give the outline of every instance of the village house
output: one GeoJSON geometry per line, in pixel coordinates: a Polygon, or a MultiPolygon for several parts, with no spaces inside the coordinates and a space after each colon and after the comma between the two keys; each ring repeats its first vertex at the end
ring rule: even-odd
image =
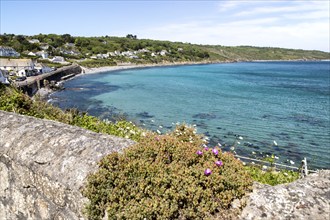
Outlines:
{"type": "Polygon", "coordinates": [[[36,55],[42,57],[42,59],[48,59],[48,53],[44,51],[43,51],[36,52],[36,55]]]}
{"type": "Polygon", "coordinates": [[[76,51],[72,50],[69,50],[61,48],[60,51],[60,53],[68,55],[80,55],[80,53],[76,51]]]}
{"type": "Polygon", "coordinates": [[[21,55],[13,49],[14,48],[4,46],[0,46],[0,56],[13,57],[18,57],[21,55]]]}
{"type": "Polygon", "coordinates": [[[50,47],[49,46],[48,44],[41,44],[40,47],[41,49],[46,50],[50,47]]]}
{"type": "Polygon", "coordinates": [[[117,55],[113,52],[108,52],[107,54],[110,56],[114,57],[115,56],[117,55]]]}
{"type": "Polygon", "coordinates": [[[30,43],[33,44],[37,43],[39,43],[41,42],[37,39],[32,39],[27,41],[30,43]]]}
{"type": "Polygon", "coordinates": [[[14,59],[0,58],[0,68],[1,70],[5,70],[9,71],[18,72],[23,69],[26,70],[33,70],[34,68],[34,62],[30,59],[14,59]]]}
{"type": "Polygon", "coordinates": [[[134,53],[130,51],[125,51],[127,52],[122,52],[121,55],[129,57],[129,56],[133,56],[134,53]]]}
{"type": "Polygon", "coordinates": [[[41,63],[37,63],[34,68],[35,69],[39,72],[37,73],[44,74],[42,73],[47,73],[52,71],[52,68],[51,68],[46,65],[41,63]]]}
{"type": "Polygon", "coordinates": [[[162,56],[164,56],[169,53],[165,50],[163,50],[158,53],[162,56]]]}
{"type": "Polygon", "coordinates": [[[56,63],[64,63],[65,61],[65,59],[63,57],[59,56],[55,56],[51,59],[49,60],[56,63]]]}
{"type": "Polygon", "coordinates": [[[143,48],[144,49],[140,49],[139,48],[138,53],[149,53],[151,52],[147,49],[143,48]]]}
{"type": "Polygon", "coordinates": [[[32,52],[30,52],[26,55],[32,56],[36,56],[36,53],[32,52]]]}
{"type": "Polygon", "coordinates": [[[65,46],[68,47],[75,47],[75,44],[73,43],[66,43],[65,46]]]}

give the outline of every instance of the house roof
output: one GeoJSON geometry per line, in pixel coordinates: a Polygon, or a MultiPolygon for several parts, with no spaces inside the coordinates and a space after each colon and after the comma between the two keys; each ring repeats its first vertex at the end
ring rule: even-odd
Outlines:
{"type": "Polygon", "coordinates": [[[0,58],[0,66],[13,67],[26,67],[33,66],[34,64],[32,60],[30,59],[14,59],[0,58]]]}

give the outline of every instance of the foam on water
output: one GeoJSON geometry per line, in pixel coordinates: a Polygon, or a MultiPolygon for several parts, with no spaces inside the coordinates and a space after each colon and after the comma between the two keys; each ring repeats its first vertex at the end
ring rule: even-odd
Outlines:
{"type": "Polygon", "coordinates": [[[157,130],[162,125],[162,131],[173,128],[173,122],[184,122],[197,125],[198,132],[208,134],[212,146],[220,142],[228,151],[239,135],[243,137],[236,149],[239,154],[249,155],[253,152],[279,155],[281,161],[294,160],[297,164],[303,157],[307,157],[311,165],[315,168],[330,168],[329,150],[330,136],[330,62],[254,62],[250,63],[240,63],[163,67],[128,70],[82,76],[65,83],[66,90],[56,93],[52,96],[53,102],[63,108],[76,107],[93,115],[104,117],[110,117],[115,114],[124,114],[130,119],[150,129],[157,130]],[[273,145],[275,140],[279,146],[273,145]]]}

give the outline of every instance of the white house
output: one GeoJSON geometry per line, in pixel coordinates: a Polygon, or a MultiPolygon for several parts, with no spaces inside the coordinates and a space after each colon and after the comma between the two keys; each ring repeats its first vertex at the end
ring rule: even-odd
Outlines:
{"type": "Polygon", "coordinates": [[[41,57],[43,58],[41,59],[48,59],[48,53],[44,51],[40,51],[35,54],[41,57]]]}
{"type": "Polygon", "coordinates": [[[63,57],[59,56],[54,56],[56,57],[52,57],[54,58],[50,60],[50,61],[58,63],[62,63],[66,61],[65,60],[63,57]]]}
{"type": "Polygon", "coordinates": [[[139,48],[138,53],[149,53],[151,52],[147,49],[143,48],[144,49],[140,49],[139,48]]]}
{"type": "Polygon", "coordinates": [[[29,69],[25,67],[26,68],[23,68],[17,71],[17,74],[16,74],[18,77],[27,76],[27,74],[30,70],[29,69]]]}
{"type": "Polygon", "coordinates": [[[162,56],[164,56],[169,53],[165,50],[163,50],[160,52],[158,53],[162,56]]]}
{"type": "Polygon", "coordinates": [[[0,69],[10,71],[16,71],[16,72],[22,69],[33,70],[34,68],[34,62],[30,59],[16,59],[0,58],[0,69]]]}
{"type": "Polygon", "coordinates": [[[52,69],[46,65],[41,63],[37,63],[34,68],[39,71],[37,72],[40,73],[47,73],[52,71],[52,69]]]}
{"type": "Polygon", "coordinates": [[[16,57],[18,57],[21,55],[13,49],[14,48],[4,46],[0,46],[0,56],[16,57]]]}
{"type": "Polygon", "coordinates": [[[0,83],[5,84],[9,84],[9,82],[7,78],[7,76],[6,78],[1,70],[0,71],[0,83]]]}
{"type": "Polygon", "coordinates": [[[29,52],[28,55],[31,56],[36,56],[36,53],[32,52],[29,52]]]}
{"type": "Polygon", "coordinates": [[[32,39],[27,41],[32,44],[36,43],[40,43],[41,42],[37,39],[32,39]]]}
{"type": "Polygon", "coordinates": [[[122,52],[121,55],[126,56],[132,56],[134,53],[130,51],[125,51],[127,52],[122,52]]]}

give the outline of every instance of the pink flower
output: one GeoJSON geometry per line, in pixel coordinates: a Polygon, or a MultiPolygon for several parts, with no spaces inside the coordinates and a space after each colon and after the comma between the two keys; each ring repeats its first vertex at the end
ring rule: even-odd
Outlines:
{"type": "Polygon", "coordinates": [[[204,150],[207,151],[208,151],[208,147],[204,147],[204,150]]]}
{"type": "Polygon", "coordinates": [[[223,165],[223,162],[221,161],[216,161],[215,164],[220,167],[221,166],[223,165]]]}
{"type": "Polygon", "coordinates": [[[207,176],[211,175],[212,172],[208,167],[204,172],[205,175],[207,176]]]}
{"type": "Polygon", "coordinates": [[[198,150],[197,153],[197,155],[202,155],[204,153],[202,151],[198,150]]]}
{"type": "Polygon", "coordinates": [[[214,155],[218,155],[218,150],[214,148],[212,151],[214,154],[214,155]]]}

